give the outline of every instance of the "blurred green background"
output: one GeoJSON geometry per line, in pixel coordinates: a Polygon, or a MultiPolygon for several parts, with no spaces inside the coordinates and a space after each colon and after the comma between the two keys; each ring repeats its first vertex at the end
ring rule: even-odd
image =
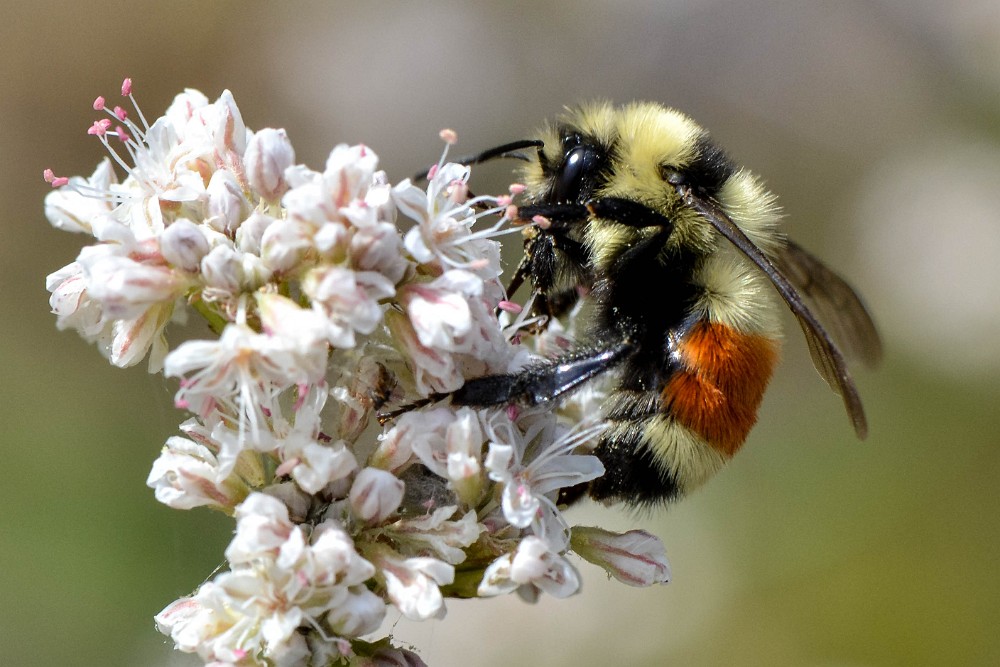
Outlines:
{"type": "MultiPolygon", "coordinates": [[[[584,593],[568,600],[526,605],[516,599],[452,602],[445,622],[393,624],[395,637],[416,646],[431,665],[1000,665],[1000,296],[1000,5],[996,1],[804,3],[763,0],[604,2],[263,3],[211,2],[129,3],[81,1],[9,4],[0,28],[2,203],[0,262],[3,481],[0,485],[0,663],[7,665],[194,665],[153,629],[152,615],[193,588],[218,565],[233,524],[206,511],[178,512],[158,505],[144,483],[150,464],[183,417],[171,407],[172,386],[140,369],[114,370],[72,332],[56,332],[43,278],[73,259],[85,239],[50,229],[42,213],[44,167],[65,175],[89,174],[103,153],[86,131],[96,95],[116,96],[122,77],[131,75],[145,113],[155,118],[184,86],[214,97],[231,88],[250,128],[286,127],[301,161],[318,168],[337,142],[365,142],[374,148],[394,181],[437,159],[441,127],[457,129],[462,154],[522,136],[565,105],[595,97],[660,100],[694,115],[740,161],[762,174],[782,199],[791,235],[846,275],[865,294],[884,332],[888,357],[878,373],[858,373],[872,426],[869,441],[856,443],[839,401],[817,377],[794,327],[758,427],[734,464],[692,499],[647,517],[583,506],[570,516],[578,523],[651,528],[666,542],[675,578],[669,586],[639,591],[606,581],[602,572],[583,563],[584,593]]],[[[477,169],[475,191],[503,191],[508,164],[477,169]]]]}

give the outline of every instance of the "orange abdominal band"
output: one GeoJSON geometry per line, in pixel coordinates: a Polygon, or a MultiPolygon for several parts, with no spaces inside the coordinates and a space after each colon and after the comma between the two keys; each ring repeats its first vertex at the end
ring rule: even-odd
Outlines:
{"type": "Polygon", "coordinates": [[[672,376],[661,392],[662,410],[674,417],[676,421],[704,438],[710,446],[730,458],[741,446],[755,422],[757,411],[778,356],[778,341],[759,335],[741,333],[723,324],[703,321],[695,325],[679,345],[683,368],[672,376]]]}

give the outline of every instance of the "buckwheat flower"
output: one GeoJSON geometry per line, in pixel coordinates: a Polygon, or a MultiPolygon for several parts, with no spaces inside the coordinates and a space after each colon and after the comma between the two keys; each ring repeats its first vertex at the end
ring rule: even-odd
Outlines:
{"type": "Polygon", "coordinates": [[[384,321],[389,330],[391,339],[408,360],[407,364],[413,375],[416,390],[422,397],[435,393],[447,393],[458,389],[464,382],[464,377],[460,371],[459,364],[454,355],[446,351],[436,349],[422,344],[410,320],[406,315],[390,309],[384,315],[384,321]]]}
{"type": "Polygon", "coordinates": [[[56,324],[58,329],[62,330],[70,328],[75,329],[88,343],[103,338],[111,339],[111,323],[104,320],[101,304],[90,297],[88,291],[88,281],[82,265],[78,262],[73,262],[46,277],[46,288],[51,294],[49,301],[52,311],[57,317],[56,324]]]}
{"type": "Polygon", "coordinates": [[[454,579],[454,567],[438,559],[427,557],[404,558],[387,547],[376,545],[370,554],[366,553],[378,569],[378,573],[384,579],[387,595],[393,604],[403,615],[412,620],[426,620],[430,618],[443,618],[446,611],[443,598],[439,586],[452,583],[454,579]]]}
{"type": "Polygon", "coordinates": [[[235,517],[237,522],[236,533],[226,551],[226,558],[232,564],[250,563],[255,559],[269,557],[277,557],[279,550],[288,540],[297,527],[289,520],[288,508],[279,500],[266,494],[252,493],[236,510],[235,517]]]}
{"type": "Polygon", "coordinates": [[[360,471],[356,477],[349,493],[349,500],[353,515],[365,523],[372,524],[381,524],[395,513],[403,499],[404,483],[394,475],[386,471],[375,468],[367,467],[360,471]]]}
{"type": "Polygon", "coordinates": [[[526,536],[519,544],[515,552],[503,555],[491,564],[486,570],[478,590],[479,595],[486,597],[508,593],[516,590],[525,600],[534,601],[540,591],[557,598],[565,598],[579,591],[580,585],[579,573],[563,556],[552,550],[544,540],[535,536],[526,536]]]}
{"type": "Polygon", "coordinates": [[[531,415],[526,419],[527,429],[524,433],[503,413],[497,412],[487,427],[491,440],[485,463],[489,478],[503,485],[501,497],[504,516],[514,527],[525,528],[531,526],[534,533],[550,542],[557,551],[564,550],[568,537],[568,527],[555,504],[555,495],[558,489],[571,487],[595,479],[604,473],[604,467],[595,456],[574,453],[578,446],[592,438],[604,428],[602,424],[578,431],[568,431],[557,437],[557,427],[552,416],[542,413],[531,415]]]}
{"type": "Polygon", "coordinates": [[[253,494],[237,509],[237,535],[226,554],[235,569],[218,576],[199,590],[194,600],[213,609],[219,619],[211,626],[215,633],[199,639],[197,649],[200,654],[208,646],[214,654],[221,654],[220,644],[234,655],[261,655],[276,661],[290,651],[301,653],[306,644],[302,632],[320,629],[324,615],[333,610],[341,630],[367,630],[377,623],[378,610],[362,585],[374,572],[372,565],[357,554],[349,537],[335,522],[328,520],[317,526],[308,539],[302,527],[292,525],[276,505],[281,503],[260,494],[253,494]]]}
{"type": "Polygon", "coordinates": [[[472,327],[472,315],[468,300],[482,294],[482,281],[474,275],[465,271],[453,270],[428,283],[408,285],[401,289],[399,298],[407,312],[421,344],[427,347],[449,351],[456,351],[463,347],[461,339],[469,333],[472,327]]]}
{"type": "Polygon", "coordinates": [[[223,408],[240,423],[240,433],[258,439],[266,424],[268,414],[275,410],[277,397],[284,390],[292,386],[320,381],[322,377],[309,377],[309,370],[299,367],[299,355],[294,345],[273,336],[257,333],[245,325],[228,324],[217,341],[187,341],[171,352],[165,359],[164,372],[168,377],[184,377],[174,400],[179,407],[186,407],[199,415],[208,410],[223,408]]]}
{"type": "Polygon", "coordinates": [[[306,389],[299,387],[299,398],[291,409],[291,418],[286,418],[284,409],[271,414],[270,436],[254,446],[262,451],[275,451],[282,462],[274,472],[279,476],[290,475],[304,492],[316,494],[330,483],[348,478],[358,468],[357,459],[344,441],[331,442],[322,432],[322,411],[329,394],[325,385],[315,385],[306,389]]]}
{"type": "Polygon", "coordinates": [[[666,583],[670,581],[671,574],[663,543],[655,536],[643,530],[634,530],[619,534],[596,527],[574,526],[570,542],[572,550],[586,560],[600,566],[616,579],[632,586],[647,586],[657,583],[666,583]]]}
{"type": "Polygon", "coordinates": [[[314,268],[304,277],[302,285],[304,293],[310,298],[313,305],[327,320],[327,340],[335,347],[347,348],[356,345],[356,333],[368,334],[373,332],[382,319],[382,308],[379,301],[395,294],[394,284],[382,275],[371,271],[358,272],[336,266],[314,268]]]}
{"type": "Polygon", "coordinates": [[[202,259],[207,255],[210,249],[209,242],[201,227],[190,220],[182,218],[173,222],[159,237],[160,251],[165,261],[170,265],[190,273],[198,272],[202,259]]]}
{"type": "Polygon", "coordinates": [[[315,231],[329,222],[347,222],[342,210],[357,200],[364,200],[377,168],[378,156],[368,147],[361,145],[351,147],[341,143],[329,154],[324,172],[319,173],[297,165],[285,170],[285,176],[291,186],[282,199],[282,205],[286,208],[290,219],[308,223],[315,231]]]}
{"type": "Polygon", "coordinates": [[[245,498],[249,491],[245,482],[235,474],[221,475],[217,457],[208,447],[185,438],[175,436],[168,439],[159,457],[154,462],[146,482],[148,487],[153,488],[158,501],[176,509],[189,509],[199,506],[209,506],[229,512],[245,498]]]}
{"type": "Polygon", "coordinates": [[[475,511],[467,511],[456,520],[452,520],[458,511],[458,507],[453,505],[438,508],[421,517],[401,519],[383,528],[383,533],[391,538],[402,551],[414,555],[432,553],[447,563],[454,565],[462,563],[466,558],[466,549],[477,541],[484,528],[478,522],[475,511]]]}
{"type": "Polygon", "coordinates": [[[267,335],[284,342],[296,359],[296,365],[305,371],[303,376],[314,379],[323,378],[328,363],[328,351],[327,338],[329,323],[316,309],[303,308],[287,297],[271,293],[257,293],[256,296],[262,328],[267,335]]]}
{"type": "Polygon", "coordinates": [[[91,193],[104,193],[110,191],[112,184],[118,184],[110,159],[104,158],[89,178],[69,177],[67,185],[54,190],[45,196],[45,214],[52,226],[65,231],[92,234],[92,221],[113,211],[115,204],[109,198],[95,196],[91,193]]]}
{"type": "Polygon", "coordinates": [[[448,479],[459,497],[469,505],[474,505],[478,499],[482,488],[481,469],[481,456],[485,440],[476,410],[463,406],[456,411],[440,408],[402,415],[387,435],[387,439],[405,439],[414,453],[426,467],[436,475],[448,479]]]}
{"type": "Polygon", "coordinates": [[[263,128],[249,140],[244,158],[248,180],[256,192],[267,202],[277,202],[289,187],[284,175],[286,169],[294,164],[295,152],[284,129],[263,128]]]}
{"type": "Polygon", "coordinates": [[[499,246],[487,238],[497,232],[502,221],[484,233],[472,233],[471,228],[480,217],[503,210],[492,197],[482,197],[468,201],[466,184],[470,173],[469,167],[448,162],[434,168],[426,190],[416,186],[406,179],[393,189],[392,196],[401,213],[418,223],[404,235],[404,244],[417,263],[434,265],[440,271],[457,268],[473,271],[487,280],[499,275],[499,246]],[[482,202],[495,205],[483,213],[476,213],[474,206],[482,202]]]}
{"type": "Polygon", "coordinates": [[[211,177],[206,189],[208,216],[205,220],[205,224],[215,230],[232,236],[249,213],[251,205],[245,196],[235,174],[226,170],[217,170],[211,177]]]}

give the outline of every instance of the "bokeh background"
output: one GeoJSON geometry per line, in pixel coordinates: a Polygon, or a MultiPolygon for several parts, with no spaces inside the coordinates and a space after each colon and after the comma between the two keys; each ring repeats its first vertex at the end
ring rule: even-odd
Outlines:
{"type": "MultiPolygon", "coordinates": [[[[731,467],[695,496],[668,511],[642,516],[585,506],[574,511],[576,522],[653,529],[667,544],[675,580],[664,588],[630,590],[583,563],[583,594],[529,606],[516,599],[452,602],[444,622],[391,624],[398,641],[415,645],[430,665],[996,665],[1000,659],[1000,6],[995,0],[793,3],[777,0],[367,3],[116,2],[11,2],[0,25],[0,154],[5,178],[0,179],[0,462],[0,663],[7,665],[182,666],[200,663],[176,652],[153,628],[152,615],[211,575],[230,536],[232,521],[205,511],[180,512],[159,506],[143,483],[151,462],[183,417],[172,408],[172,386],[140,369],[114,370],[73,333],[55,331],[43,278],[73,259],[84,239],[50,229],[43,215],[43,167],[66,175],[90,173],[102,152],[86,131],[95,95],[115,96],[123,76],[132,76],[145,113],[155,117],[186,86],[213,97],[230,87],[250,128],[285,127],[301,161],[319,168],[336,142],[366,142],[378,152],[393,181],[437,159],[440,127],[457,129],[462,153],[521,137],[564,105],[596,97],[660,100],[693,114],[740,161],[758,171],[781,197],[791,234],[847,276],[863,291],[883,330],[888,354],[880,371],[858,375],[872,425],[869,441],[856,443],[839,401],[818,378],[791,322],[786,354],[749,443],[731,467]]],[[[508,164],[478,168],[476,191],[502,191],[509,179],[508,164]]]]}

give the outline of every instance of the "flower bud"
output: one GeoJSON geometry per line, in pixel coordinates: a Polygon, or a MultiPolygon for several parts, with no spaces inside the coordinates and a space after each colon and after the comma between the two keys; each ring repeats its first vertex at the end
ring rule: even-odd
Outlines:
{"type": "Polygon", "coordinates": [[[255,211],[244,221],[236,231],[235,240],[237,247],[242,251],[246,253],[252,253],[259,256],[261,252],[261,243],[264,232],[270,224],[274,222],[275,218],[259,211],[255,211]]]}
{"type": "Polygon", "coordinates": [[[265,201],[276,202],[289,188],[284,176],[285,169],[293,165],[295,160],[295,153],[284,129],[264,128],[254,135],[248,145],[244,160],[247,175],[251,185],[265,201]]]}
{"type": "Polygon", "coordinates": [[[238,253],[230,247],[223,245],[219,245],[214,248],[202,259],[201,266],[202,273],[208,286],[234,294],[240,292],[242,274],[240,258],[238,253]]]}
{"type": "Polygon", "coordinates": [[[405,485],[399,478],[386,471],[370,467],[362,470],[357,476],[349,494],[349,501],[354,514],[363,521],[370,523],[380,523],[390,517],[396,510],[402,501],[405,485]]]}
{"type": "Polygon", "coordinates": [[[363,585],[351,587],[348,597],[340,604],[330,610],[326,617],[326,624],[333,633],[340,636],[356,637],[374,632],[378,629],[385,615],[386,605],[382,598],[366,589],[363,585]]]}
{"type": "Polygon", "coordinates": [[[626,584],[639,587],[649,586],[655,583],[669,583],[671,574],[663,543],[656,537],[646,531],[635,530],[620,534],[593,527],[576,526],[572,530],[571,549],[586,560],[602,567],[612,576],[626,584]]]}
{"type": "Polygon", "coordinates": [[[162,256],[172,265],[188,272],[194,272],[199,269],[201,260],[210,250],[208,241],[205,236],[195,223],[187,219],[179,219],[166,228],[160,236],[160,247],[162,256]]]}
{"type": "Polygon", "coordinates": [[[206,189],[208,197],[208,210],[209,216],[206,221],[208,225],[217,231],[228,234],[234,233],[246,216],[250,208],[249,204],[232,172],[220,169],[213,174],[206,189]]]}

